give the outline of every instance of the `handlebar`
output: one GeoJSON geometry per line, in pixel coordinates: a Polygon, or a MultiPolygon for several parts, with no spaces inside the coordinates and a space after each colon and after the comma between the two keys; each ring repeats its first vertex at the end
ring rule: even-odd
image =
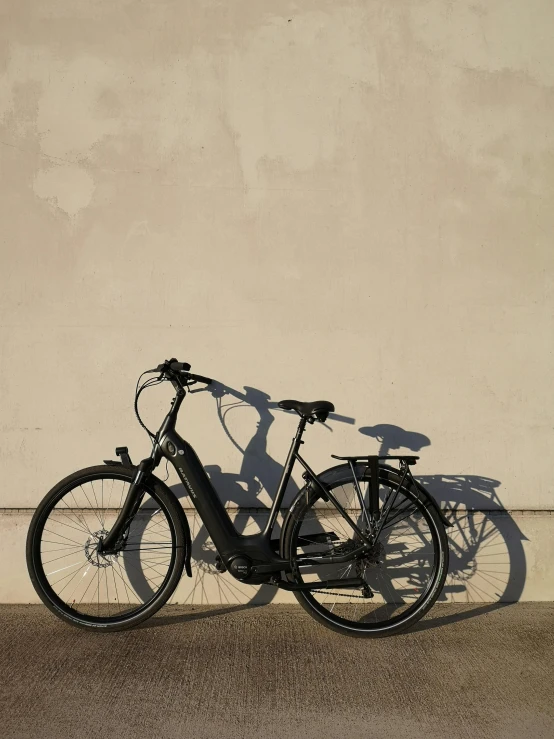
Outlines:
{"type": "Polygon", "coordinates": [[[211,378],[205,377],[201,375],[195,374],[186,371],[186,375],[190,378],[196,381],[209,385],[213,383],[213,381],[211,378]]]}
{"type": "Polygon", "coordinates": [[[185,363],[174,360],[169,360],[169,367],[172,371],[177,372],[189,371],[191,367],[190,363],[185,363]]]}
{"type": "Polygon", "coordinates": [[[173,360],[166,361],[163,365],[159,365],[158,370],[162,372],[165,372],[169,371],[183,375],[189,380],[200,382],[204,384],[209,385],[213,383],[212,379],[198,374],[190,373],[191,364],[184,362],[180,362],[173,360]]]}
{"type": "Polygon", "coordinates": [[[163,362],[154,369],[147,370],[141,374],[137,383],[134,403],[135,413],[140,424],[147,432],[154,444],[158,444],[158,435],[162,430],[167,428],[167,424],[175,420],[178,411],[185,394],[185,388],[199,381],[207,386],[213,383],[212,379],[201,375],[190,373],[190,363],[180,362],[173,358],[163,362]],[[173,400],[171,409],[160,431],[156,435],[149,430],[140,417],[138,406],[139,397],[146,388],[160,383],[168,379],[178,393],[173,400]],[[141,383],[144,374],[158,374],[157,378],[149,378],[141,383]]]}

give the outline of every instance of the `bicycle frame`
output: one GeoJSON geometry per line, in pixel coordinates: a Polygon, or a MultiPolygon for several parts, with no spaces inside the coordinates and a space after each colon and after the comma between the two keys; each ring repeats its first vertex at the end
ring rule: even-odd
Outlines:
{"type": "MultiPolygon", "coordinates": [[[[103,541],[101,547],[104,552],[116,551],[121,544],[124,531],[142,503],[141,484],[158,465],[163,457],[170,461],[191,497],[193,504],[204,524],[225,566],[238,579],[257,584],[273,580],[274,584],[290,590],[314,590],[315,585],[301,585],[275,578],[277,573],[292,571],[290,561],[279,556],[271,537],[282,501],[296,461],[304,468],[303,476],[307,483],[318,487],[324,500],[330,500],[360,538],[362,544],[355,550],[343,555],[304,555],[305,564],[343,563],[351,560],[372,543],[370,539],[356,524],[330,490],[324,485],[299,453],[307,419],[301,418],[287,457],[266,524],[261,532],[250,535],[241,534],[236,529],[193,448],[175,430],[177,415],[185,394],[185,390],[176,386],[176,395],[156,437],[151,455],[139,464],[124,504],[114,525],[103,541]],[[250,563],[247,573],[242,561],[233,568],[233,561],[245,559],[250,563]]],[[[364,586],[365,582],[360,577],[336,581],[321,581],[316,587],[330,586],[351,588],[364,586]]]]}

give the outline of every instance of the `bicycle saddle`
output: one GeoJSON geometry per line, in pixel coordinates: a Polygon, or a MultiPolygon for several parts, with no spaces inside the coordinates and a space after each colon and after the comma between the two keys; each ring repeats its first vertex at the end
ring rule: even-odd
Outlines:
{"type": "Polygon", "coordinates": [[[301,416],[306,419],[308,419],[315,416],[319,421],[324,422],[326,419],[329,413],[335,410],[334,406],[331,402],[322,400],[310,402],[303,402],[295,400],[283,400],[278,403],[279,407],[286,410],[294,410],[301,416]]]}

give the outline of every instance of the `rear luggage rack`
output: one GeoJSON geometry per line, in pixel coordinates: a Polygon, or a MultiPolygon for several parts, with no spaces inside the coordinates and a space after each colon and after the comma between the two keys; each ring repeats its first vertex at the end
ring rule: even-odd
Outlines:
{"type": "Polygon", "coordinates": [[[404,461],[410,465],[414,465],[420,457],[418,456],[390,456],[370,455],[348,456],[331,455],[334,459],[349,461],[366,461],[370,462],[376,460],[389,460],[404,461]]]}

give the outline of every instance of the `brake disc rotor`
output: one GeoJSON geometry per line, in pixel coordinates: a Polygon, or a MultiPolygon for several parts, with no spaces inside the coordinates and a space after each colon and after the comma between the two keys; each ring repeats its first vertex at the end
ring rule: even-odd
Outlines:
{"type": "Polygon", "coordinates": [[[104,568],[112,566],[112,559],[114,555],[110,555],[98,554],[98,544],[99,540],[108,534],[108,531],[101,529],[90,536],[85,543],[84,549],[87,560],[95,567],[104,568]]]}

